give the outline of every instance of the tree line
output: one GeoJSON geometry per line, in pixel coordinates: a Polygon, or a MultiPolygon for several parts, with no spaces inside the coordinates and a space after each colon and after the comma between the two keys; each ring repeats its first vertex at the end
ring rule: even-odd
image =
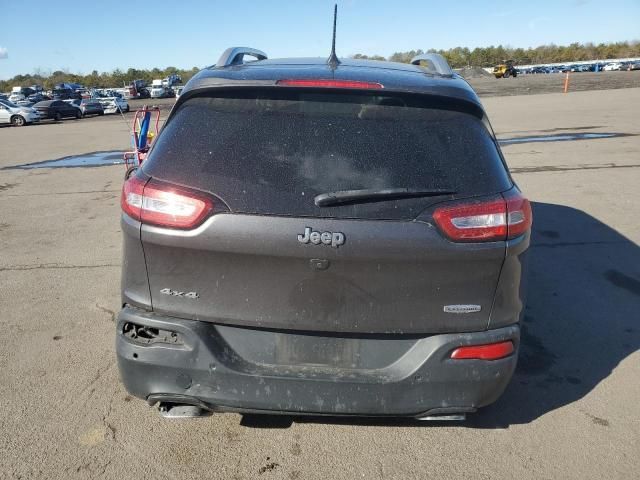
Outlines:
{"type": "MultiPolygon", "coordinates": [[[[559,46],[554,44],[544,45],[533,48],[514,48],[502,45],[476,48],[472,50],[466,47],[457,47],[445,50],[436,50],[432,49],[425,51],[442,54],[453,68],[468,66],[488,67],[501,63],[506,60],[514,60],[516,65],[548,63],[563,63],[576,61],[633,57],[640,57],[640,42],[629,42],[605,43],[596,44],[590,43],[581,44],[576,42],[566,46],[559,46]]],[[[7,80],[0,80],[0,92],[7,92],[14,86],[42,85],[46,89],[51,89],[56,83],[78,83],[88,87],[112,88],[127,85],[133,80],[142,79],[150,83],[154,79],[161,79],[173,74],[179,74],[185,84],[201,68],[183,69],[168,67],[164,69],[155,68],[148,70],[130,68],[125,71],[118,69],[108,72],[99,72],[95,70],[86,75],[76,74],[60,70],[52,72],[37,70],[32,74],[17,75],[7,80]]],[[[426,52],[419,49],[406,52],[397,52],[387,58],[379,55],[354,54],[352,58],[385,60],[408,63],[415,56],[426,52]]]]}
{"type": "Polygon", "coordinates": [[[76,74],[60,70],[52,72],[45,72],[37,69],[33,74],[17,75],[7,80],[0,80],[0,92],[9,92],[13,86],[22,86],[41,85],[46,89],[52,89],[57,83],[77,83],[87,87],[108,88],[118,88],[129,84],[134,80],[142,79],[150,83],[155,79],[162,79],[173,74],[180,75],[184,84],[201,69],[197,67],[190,69],[181,69],[174,67],[168,67],[164,69],[155,68],[148,70],[130,68],[125,71],[118,69],[108,72],[99,72],[95,70],[86,75],[76,74]]]}
{"type": "Polygon", "coordinates": [[[414,56],[425,53],[440,53],[454,69],[466,66],[487,67],[502,63],[506,60],[514,60],[516,65],[555,63],[565,63],[577,61],[613,59],[617,58],[640,57],[640,42],[630,42],[604,43],[597,44],[589,43],[581,44],[576,42],[566,46],[561,46],[553,44],[539,46],[534,48],[514,48],[502,45],[476,48],[472,50],[466,47],[457,47],[445,50],[430,49],[425,52],[419,49],[406,52],[397,52],[387,58],[377,55],[370,56],[359,54],[353,55],[354,58],[381,60],[409,63],[414,56]]]}

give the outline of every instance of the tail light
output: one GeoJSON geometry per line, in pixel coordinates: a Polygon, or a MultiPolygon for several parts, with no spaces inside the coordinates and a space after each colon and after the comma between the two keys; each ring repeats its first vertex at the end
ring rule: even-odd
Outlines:
{"type": "Polygon", "coordinates": [[[452,352],[451,358],[456,360],[465,359],[494,360],[504,358],[510,355],[514,352],[514,347],[512,341],[499,342],[499,343],[479,345],[459,347],[452,352]]]}
{"type": "Polygon", "coordinates": [[[532,212],[530,202],[518,192],[515,191],[504,195],[507,209],[508,235],[508,239],[515,238],[523,234],[531,228],[532,224],[532,212]]]}
{"type": "Polygon", "coordinates": [[[532,222],[532,214],[530,204],[518,191],[481,200],[445,205],[436,209],[433,215],[434,221],[446,237],[455,242],[478,242],[501,241],[518,237],[530,229],[532,222]]]}
{"type": "Polygon", "coordinates": [[[166,183],[154,180],[146,181],[134,175],[124,182],[121,200],[122,210],[131,217],[144,223],[168,228],[189,229],[193,228],[200,224],[213,208],[213,202],[207,196],[166,183]]]}
{"type": "Polygon", "coordinates": [[[276,82],[277,85],[300,87],[311,87],[334,88],[366,89],[380,89],[384,88],[382,84],[375,82],[341,80],[324,79],[281,79],[276,82]]]}

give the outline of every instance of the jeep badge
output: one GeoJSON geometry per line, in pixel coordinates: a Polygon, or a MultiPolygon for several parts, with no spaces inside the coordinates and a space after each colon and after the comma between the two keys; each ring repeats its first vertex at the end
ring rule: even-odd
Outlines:
{"type": "Polygon", "coordinates": [[[329,245],[334,248],[337,248],[345,243],[345,235],[340,232],[327,232],[329,231],[321,232],[315,231],[310,227],[306,227],[303,234],[298,234],[297,237],[298,241],[305,244],[311,243],[318,246],[321,243],[325,245],[329,245]]]}

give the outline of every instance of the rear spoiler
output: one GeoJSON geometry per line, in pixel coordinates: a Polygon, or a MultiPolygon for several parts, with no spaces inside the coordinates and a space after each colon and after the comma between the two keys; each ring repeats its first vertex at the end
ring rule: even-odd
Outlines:
{"type": "MultiPolygon", "coordinates": [[[[211,95],[216,96],[215,91],[228,95],[230,91],[240,92],[244,90],[258,90],[275,92],[279,91],[296,90],[289,87],[278,86],[277,80],[238,81],[214,77],[199,82],[191,88],[184,90],[172,108],[165,122],[169,122],[174,114],[182,104],[194,97],[211,95]]],[[[477,97],[457,94],[444,95],[437,92],[430,92],[399,89],[385,88],[383,94],[390,96],[407,96],[417,98],[421,98],[430,103],[432,108],[438,108],[446,110],[454,110],[473,115],[484,123],[491,136],[495,140],[495,135],[488,121],[487,115],[477,97]]],[[[370,94],[380,95],[381,90],[364,90],[370,94]]]]}

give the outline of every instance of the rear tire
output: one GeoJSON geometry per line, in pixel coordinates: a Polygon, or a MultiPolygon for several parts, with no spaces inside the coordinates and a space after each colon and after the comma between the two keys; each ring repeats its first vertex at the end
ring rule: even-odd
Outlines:
{"type": "Polygon", "coordinates": [[[130,112],[130,108],[128,104],[125,110],[126,113],[129,113],[130,112]]]}
{"type": "Polygon", "coordinates": [[[82,112],[79,110],[78,110],[75,115],[76,120],[77,119],[81,119],[84,116],[82,112]]]}
{"type": "Polygon", "coordinates": [[[20,127],[26,125],[26,121],[23,116],[17,115],[16,115],[11,118],[11,123],[13,126],[17,126],[20,127]]]}
{"type": "Polygon", "coordinates": [[[514,79],[515,78],[516,78],[518,74],[515,70],[512,75],[514,79]]]}
{"type": "Polygon", "coordinates": [[[506,71],[505,72],[503,76],[503,78],[508,78],[510,76],[510,72],[508,70],[506,71]]]}
{"type": "Polygon", "coordinates": [[[62,120],[62,116],[60,112],[56,112],[54,115],[54,120],[56,121],[60,121],[62,120]]]}

